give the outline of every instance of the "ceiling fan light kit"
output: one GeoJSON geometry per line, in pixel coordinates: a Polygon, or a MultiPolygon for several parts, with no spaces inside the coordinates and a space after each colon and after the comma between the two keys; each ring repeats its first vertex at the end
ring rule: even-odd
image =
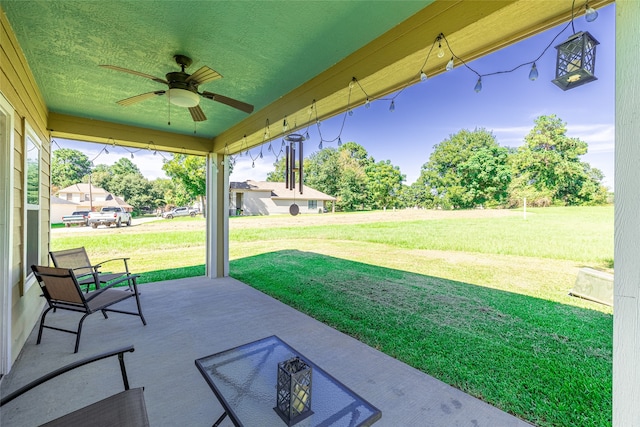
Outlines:
{"type": "Polygon", "coordinates": [[[176,106],[189,108],[194,107],[198,105],[200,96],[198,94],[185,89],[176,88],[172,88],[168,90],[170,102],[176,106]]]}

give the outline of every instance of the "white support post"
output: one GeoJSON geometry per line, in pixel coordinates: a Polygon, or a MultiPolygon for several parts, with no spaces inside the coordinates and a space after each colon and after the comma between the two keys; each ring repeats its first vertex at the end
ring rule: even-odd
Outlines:
{"type": "Polygon", "coordinates": [[[614,282],[613,353],[613,426],[636,426],[640,425],[640,354],[640,261],[640,223],[637,216],[640,211],[640,194],[637,187],[640,182],[640,145],[637,140],[640,133],[640,74],[638,70],[637,57],[640,50],[640,3],[636,0],[617,0],[616,5],[616,55],[615,126],[615,211],[614,244],[615,273],[614,282]]]}
{"type": "Polygon", "coordinates": [[[211,278],[227,277],[229,273],[228,216],[228,194],[229,190],[228,175],[228,160],[226,156],[220,154],[212,153],[207,156],[207,180],[206,223],[207,235],[206,275],[211,278]]]}

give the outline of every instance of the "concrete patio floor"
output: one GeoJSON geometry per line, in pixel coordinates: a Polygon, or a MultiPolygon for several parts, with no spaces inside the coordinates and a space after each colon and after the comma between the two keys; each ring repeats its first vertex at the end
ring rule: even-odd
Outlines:
{"type": "MultiPolygon", "coordinates": [[[[41,345],[36,345],[37,327],[32,332],[12,370],[2,381],[0,392],[3,396],[34,379],[59,367],[85,357],[133,344],[136,352],[124,354],[131,387],[144,386],[146,404],[152,426],[210,426],[222,412],[220,404],[194,365],[195,359],[271,335],[278,336],[382,411],[382,417],[375,426],[531,426],[526,423],[384,354],[297,311],[232,278],[212,279],[201,277],[140,285],[141,301],[147,325],[143,326],[139,318],[115,313],[105,320],[99,312],[90,316],[85,321],[79,352],[73,355],[75,335],[45,329],[41,345]]],[[[110,358],[76,370],[35,389],[0,409],[0,424],[4,427],[38,425],[122,390],[122,383],[116,358],[110,358]]],[[[75,327],[81,315],[68,311],[48,314],[48,318],[63,327],[75,327]]],[[[124,306],[135,302],[131,299],[120,305],[124,306]]],[[[232,425],[227,418],[222,425],[232,425]]]]}

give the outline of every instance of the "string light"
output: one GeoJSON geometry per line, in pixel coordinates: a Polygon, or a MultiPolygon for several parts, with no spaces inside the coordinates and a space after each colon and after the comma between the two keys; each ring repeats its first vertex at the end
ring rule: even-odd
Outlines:
{"type": "Polygon", "coordinates": [[[445,53],[443,49],[442,48],[440,34],[437,39],[438,43],[438,47],[437,56],[439,58],[443,58],[445,53]]]}
{"type": "Polygon", "coordinates": [[[482,88],[482,79],[483,78],[479,77],[476,84],[474,88],[475,92],[477,93],[481,92],[482,88]]]}
{"type": "Polygon", "coordinates": [[[446,71],[450,71],[453,70],[454,66],[454,57],[452,56],[450,60],[448,62],[445,68],[446,68],[446,71]]]}
{"type": "Polygon", "coordinates": [[[585,11],[586,9],[585,16],[585,20],[588,22],[592,22],[596,20],[598,16],[598,12],[594,9],[589,6],[587,2],[585,5],[585,11]]]}
{"type": "Polygon", "coordinates": [[[532,65],[529,75],[529,79],[532,81],[535,81],[538,77],[539,74],[538,73],[537,67],[535,61],[532,65]]]}
{"type": "MultiPolygon", "coordinates": [[[[537,63],[558,38],[574,21],[575,0],[573,0],[571,20],[559,32],[535,59],[518,65],[511,69],[497,71],[489,73],[480,73],[472,68],[452,50],[446,37],[443,33],[438,34],[431,46],[423,64],[418,73],[407,82],[390,100],[389,111],[395,112],[395,98],[407,87],[418,81],[427,81],[429,77],[426,72],[426,66],[432,51],[437,47],[436,54],[437,58],[443,58],[445,54],[445,46],[451,54],[451,58],[446,62],[445,71],[452,71],[456,65],[456,61],[477,75],[477,79],[474,89],[478,94],[483,88],[483,77],[499,74],[511,73],[525,66],[530,66],[528,77],[531,81],[535,81],[539,75],[537,63]]],[[[376,98],[370,96],[357,78],[353,77],[348,84],[349,92],[349,98],[344,113],[342,125],[337,137],[331,140],[324,138],[321,131],[321,123],[319,119],[317,105],[315,99],[308,108],[309,118],[307,128],[315,113],[315,122],[320,138],[318,149],[322,150],[325,142],[337,142],[338,147],[342,145],[341,137],[346,118],[353,116],[354,112],[351,106],[350,99],[353,90],[357,85],[365,96],[364,107],[369,109],[373,100],[385,100],[390,98],[376,98]]],[[[585,19],[589,22],[593,22],[598,16],[597,11],[590,7],[587,2],[585,6],[585,19]]],[[[269,126],[269,120],[267,119],[264,136],[264,140],[270,139],[269,126]]],[[[286,115],[283,121],[283,129],[285,133],[290,129],[286,115]]],[[[278,155],[273,149],[270,142],[268,149],[275,155],[277,160],[279,155],[283,152],[282,147],[278,155]]],[[[309,139],[308,128],[305,133],[305,138],[309,139]]]]}

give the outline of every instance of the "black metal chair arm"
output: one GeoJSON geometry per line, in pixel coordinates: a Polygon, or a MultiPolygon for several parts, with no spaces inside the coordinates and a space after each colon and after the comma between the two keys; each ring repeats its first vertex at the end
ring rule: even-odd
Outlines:
{"type": "Polygon", "coordinates": [[[129,386],[125,368],[124,365],[124,353],[134,351],[134,347],[132,345],[116,350],[100,354],[80,360],[60,368],[45,375],[37,379],[15,391],[0,400],[0,406],[2,406],[34,388],[60,375],[82,366],[110,357],[117,355],[120,363],[121,372],[123,379],[125,390],[129,390],[129,386]]]}
{"type": "Polygon", "coordinates": [[[127,266],[127,261],[130,260],[130,257],[120,257],[118,258],[114,258],[106,260],[100,262],[93,267],[98,268],[107,263],[115,261],[123,261],[127,266]]]}
{"type": "Polygon", "coordinates": [[[137,293],[137,285],[135,280],[140,276],[138,275],[129,275],[121,277],[120,279],[108,283],[107,285],[89,293],[85,298],[87,302],[91,300],[96,297],[103,292],[119,284],[124,282],[128,282],[133,285],[135,293],[137,293]]]}

